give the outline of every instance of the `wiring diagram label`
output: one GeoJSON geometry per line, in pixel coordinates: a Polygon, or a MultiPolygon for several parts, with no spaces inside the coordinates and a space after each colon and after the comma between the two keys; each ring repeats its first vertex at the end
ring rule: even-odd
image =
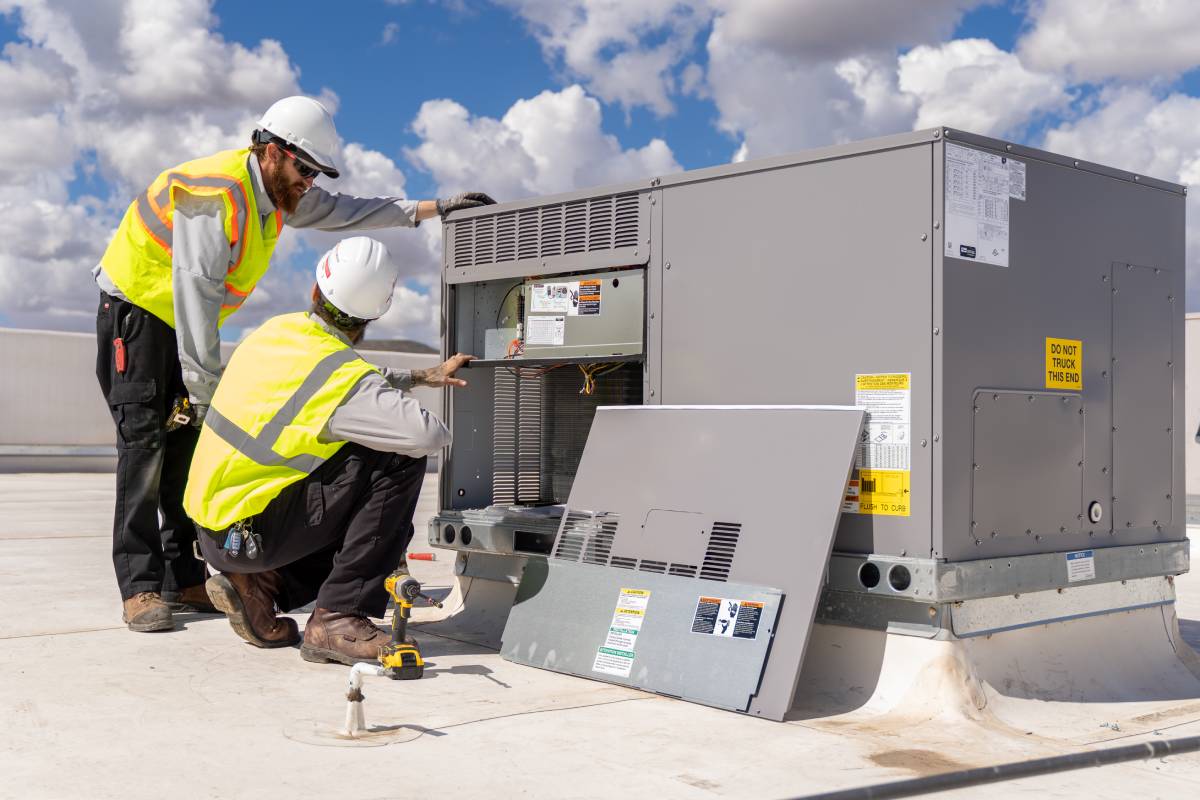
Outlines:
{"type": "Polygon", "coordinates": [[[911,516],[911,373],[883,373],[878,374],[858,374],[855,378],[855,405],[867,412],[856,453],[854,469],[845,492],[842,507],[843,513],[896,516],[911,516]]]}
{"type": "Polygon", "coordinates": [[[740,639],[752,639],[756,638],[764,606],[762,602],[740,600],[736,599],[700,596],[692,622],[691,632],[699,634],[740,639]]]}
{"type": "Polygon", "coordinates": [[[596,316],[601,315],[602,281],[597,279],[576,281],[537,283],[532,286],[529,295],[531,313],[560,313],[570,316],[596,316]]]}
{"type": "Polygon", "coordinates": [[[525,343],[532,346],[541,345],[559,346],[563,344],[565,340],[566,317],[561,315],[554,316],[529,316],[527,320],[527,327],[525,333],[525,343]]]}
{"type": "Polygon", "coordinates": [[[947,256],[976,261],[1003,267],[1009,267],[1010,215],[1010,200],[1024,201],[1026,197],[1026,164],[1013,159],[947,142],[945,146],[945,214],[946,220],[945,243],[947,256]]]}
{"type": "Polygon", "coordinates": [[[649,590],[622,588],[619,593],[618,600],[604,643],[598,650],[591,671],[626,678],[630,676],[635,655],[636,642],[642,628],[651,592],[649,590]]]}

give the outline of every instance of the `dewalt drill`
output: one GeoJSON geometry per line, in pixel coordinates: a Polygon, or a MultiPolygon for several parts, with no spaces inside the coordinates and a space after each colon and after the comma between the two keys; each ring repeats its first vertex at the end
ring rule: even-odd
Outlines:
{"type": "Polygon", "coordinates": [[[394,600],[395,608],[393,613],[391,642],[381,651],[380,658],[386,677],[398,680],[409,680],[422,678],[425,663],[415,642],[406,640],[406,631],[414,600],[421,598],[431,605],[441,608],[442,604],[421,592],[421,584],[402,567],[392,573],[385,581],[385,588],[394,600]]]}

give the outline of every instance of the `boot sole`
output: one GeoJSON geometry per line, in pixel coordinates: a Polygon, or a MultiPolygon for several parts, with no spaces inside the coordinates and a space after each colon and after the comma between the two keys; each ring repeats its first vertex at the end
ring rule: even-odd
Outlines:
{"type": "Polygon", "coordinates": [[[151,622],[144,622],[140,623],[134,622],[126,622],[128,629],[135,632],[154,632],[165,631],[174,629],[174,620],[169,616],[164,620],[158,620],[151,622]]]}
{"type": "Polygon", "coordinates": [[[291,646],[295,642],[286,640],[272,641],[263,639],[255,633],[247,618],[243,604],[235,588],[223,575],[217,575],[208,579],[205,584],[206,590],[215,607],[226,616],[231,626],[240,638],[260,648],[275,648],[291,646]]]}
{"type": "Polygon", "coordinates": [[[302,659],[314,663],[340,663],[349,666],[359,663],[365,659],[355,659],[335,651],[303,644],[300,649],[302,659]]]}

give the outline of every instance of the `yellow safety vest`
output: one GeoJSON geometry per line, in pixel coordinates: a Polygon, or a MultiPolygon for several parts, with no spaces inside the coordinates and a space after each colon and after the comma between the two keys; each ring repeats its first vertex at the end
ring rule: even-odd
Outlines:
{"type": "Polygon", "coordinates": [[[101,260],[105,274],[130,301],[153,314],[175,328],[172,286],[172,243],[173,213],[179,191],[198,197],[219,197],[225,205],[224,228],[231,249],[225,283],[225,297],[220,312],[218,325],[239,308],[267,269],[283,223],[282,213],[277,209],[262,226],[247,162],[249,149],[226,151],[179,165],[163,172],[129,206],[120,225],[101,260]]]}
{"type": "Polygon", "coordinates": [[[287,486],[308,476],[346,443],[317,440],[334,410],[366,373],[379,370],[360,358],[353,349],[302,312],[272,317],[238,345],[223,375],[206,416],[192,459],[184,497],[184,509],[193,520],[211,530],[224,530],[233,523],[258,514],[287,486]]]}

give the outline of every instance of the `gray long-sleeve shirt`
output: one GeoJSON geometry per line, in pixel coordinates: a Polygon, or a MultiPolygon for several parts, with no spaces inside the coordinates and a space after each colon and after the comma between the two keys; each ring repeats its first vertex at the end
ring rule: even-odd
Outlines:
{"type": "MultiPolygon", "coordinates": [[[[355,442],[371,449],[416,457],[431,455],[452,442],[450,432],[441,420],[422,407],[415,397],[404,390],[412,387],[411,371],[382,368],[382,374],[372,372],[362,377],[339,406],[335,409],[318,439],[323,442],[344,441],[355,442]]],[[[311,313],[308,317],[327,331],[349,345],[349,341],[344,334],[311,313]]]]}
{"type": "MultiPolygon", "coordinates": [[[[236,299],[226,297],[225,281],[231,249],[224,233],[224,206],[222,201],[180,194],[173,215],[172,269],[175,324],[183,378],[193,404],[209,404],[220,375],[220,340],[217,326],[221,305],[236,299]]],[[[315,185],[303,196],[294,214],[284,214],[284,224],[297,228],[309,227],[330,231],[364,230],[399,226],[416,227],[417,202],[394,197],[364,198],[330,193],[315,185]]],[[[266,192],[257,158],[248,154],[248,168],[262,225],[277,208],[266,192]]],[[[124,297],[98,264],[93,270],[93,276],[102,290],[116,297],[124,297]]]]}

